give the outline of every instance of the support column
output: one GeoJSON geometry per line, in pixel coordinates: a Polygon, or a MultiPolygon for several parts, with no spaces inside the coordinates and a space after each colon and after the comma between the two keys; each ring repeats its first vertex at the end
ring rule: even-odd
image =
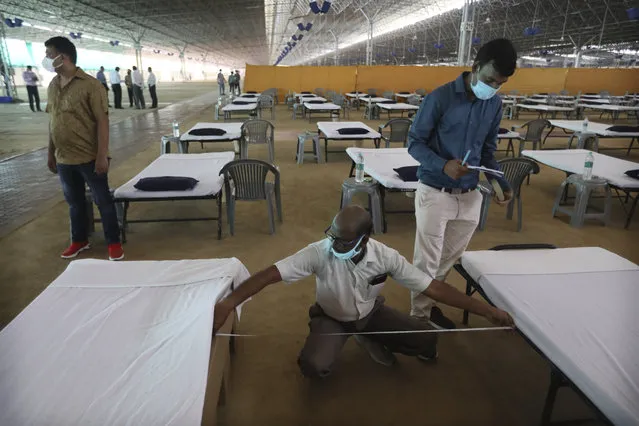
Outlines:
{"type": "Polygon", "coordinates": [[[331,29],[330,31],[329,29],[329,33],[333,36],[335,44],[334,57],[334,64],[335,66],[339,65],[339,47],[338,38],[331,29]]]}
{"type": "Polygon", "coordinates": [[[574,52],[575,57],[574,64],[574,68],[580,68],[581,58],[582,52],[580,47],[575,47],[574,52]]]}
{"type": "Polygon", "coordinates": [[[460,28],[460,34],[458,48],[458,66],[465,66],[469,64],[470,60],[470,53],[472,46],[472,40],[474,25],[474,7],[472,4],[472,0],[466,0],[462,12],[462,18],[460,28]]]}
{"type": "Polygon", "coordinates": [[[138,69],[141,73],[142,71],[142,47],[139,40],[134,40],[134,47],[135,51],[136,65],[138,69]]]}
{"type": "Polygon", "coordinates": [[[366,19],[368,23],[368,28],[366,46],[366,65],[371,65],[373,56],[373,23],[372,19],[365,13],[363,9],[360,9],[361,13],[363,14],[366,19]]]}
{"type": "Polygon", "coordinates": [[[186,66],[185,57],[185,52],[187,47],[186,43],[183,47],[177,47],[179,54],[180,64],[181,62],[180,74],[184,82],[185,81],[187,80],[186,66]]]}

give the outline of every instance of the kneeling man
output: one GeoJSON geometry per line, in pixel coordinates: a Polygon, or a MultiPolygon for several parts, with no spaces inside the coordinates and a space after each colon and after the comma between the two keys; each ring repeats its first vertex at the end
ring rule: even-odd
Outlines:
{"type": "MultiPolygon", "coordinates": [[[[383,297],[379,296],[388,274],[408,289],[420,292],[437,301],[483,316],[498,325],[513,326],[513,320],[507,313],[463,294],[446,283],[435,280],[411,264],[395,250],[370,238],[372,223],[370,215],[362,207],[350,205],[336,215],[330,227],[325,231],[327,238],[312,244],[289,257],[252,276],[214,307],[214,330],[218,330],[232,311],[241,303],[267,286],[281,281],[294,282],[314,274],[316,278],[316,302],[309,310],[310,332],[298,358],[298,363],[303,374],[308,377],[324,377],[331,373],[331,368],[348,337],[348,333],[428,330],[430,325],[385,305],[383,297]]],[[[436,335],[432,333],[407,333],[403,334],[385,334],[355,335],[356,339],[369,353],[375,361],[388,366],[395,363],[394,353],[416,356],[424,361],[437,358],[436,335]]]]}

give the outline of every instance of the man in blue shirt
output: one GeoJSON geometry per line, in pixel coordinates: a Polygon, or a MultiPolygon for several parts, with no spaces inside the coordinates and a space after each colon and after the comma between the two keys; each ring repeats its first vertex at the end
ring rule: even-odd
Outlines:
{"type": "MultiPolygon", "coordinates": [[[[494,155],[502,113],[501,99],[494,95],[515,71],[517,55],[512,43],[505,39],[497,39],[484,44],[477,54],[471,72],[464,72],[455,80],[436,89],[425,98],[410,130],[408,151],[420,164],[418,171],[419,183],[415,199],[416,219],[416,234],[413,264],[437,280],[443,280],[465,250],[474,232],[479,220],[482,197],[477,187],[479,176],[478,172],[467,167],[480,165],[492,169],[500,169],[494,155]]],[[[455,328],[455,324],[425,295],[412,292],[411,315],[430,322],[433,326],[443,328],[455,328]]],[[[506,205],[512,198],[512,190],[506,180],[493,175],[487,175],[489,179],[496,179],[504,193],[504,199],[496,199],[497,204],[506,205]]]]}
{"type": "MultiPolygon", "coordinates": [[[[104,72],[104,68],[102,65],[96,75],[96,79],[102,84],[105,89],[107,93],[107,102],[108,100],[108,94],[109,90],[104,72]]],[[[109,108],[112,105],[108,105],[109,108]]]]}

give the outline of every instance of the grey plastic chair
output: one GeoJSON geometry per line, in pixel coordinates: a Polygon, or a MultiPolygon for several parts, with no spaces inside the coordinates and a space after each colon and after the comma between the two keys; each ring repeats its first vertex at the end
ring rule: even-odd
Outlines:
{"type": "Polygon", "coordinates": [[[271,119],[275,119],[275,103],[273,97],[269,95],[262,94],[258,99],[258,107],[261,111],[266,109],[270,109],[271,115],[271,119]]]}
{"type": "Polygon", "coordinates": [[[274,101],[274,103],[276,106],[279,102],[277,94],[277,89],[275,88],[269,88],[262,92],[262,95],[265,96],[267,95],[272,97],[274,101]]]}
{"type": "Polygon", "coordinates": [[[575,132],[570,137],[568,145],[568,149],[571,149],[573,141],[576,137],[577,141],[576,149],[584,149],[596,152],[600,151],[599,150],[599,139],[597,134],[585,132],[575,132]]]}
{"type": "Polygon", "coordinates": [[[340,106],[343,110],[344,118],[348,118],[350,115],[351,106],[348,100],[343,96],[342,95],[336,94],[333,98],[332,102],[336,105],[340,106]]]}
{"type": "MultiPolygon", "coordinates": [[[[521,187],[525,179],[532,174],[538,174],[540,170],[539,166],[535,161],[525,158],[507,158],[499,161],[500,167],[504,173],[504,177],[511,187],[513,191],[513,197],[507,208],[506,216],[508,220],[512,220],[516,202],[518,216],[517,231],[520,232],[522,228],[523,218],[523,206],[521,194],[521,187]]],[[[486,197],[481,208],[486,210],[482,212],[483,217],[486,217],[487,212],[490,202],[490,197],[486,197]]],[[[482,190],[490,189],[491,195],[493,191],[489,183],[481,182],[482,190]]],[[[485,224],[485,219],[482,225],[482,229],[485,224]]]]}
{"type": "Polygon", "coordinates": [[[406,103],[410,105],[420,106],[420,98],[417,96],[410,96],[406,99],[406,103]]]}
{"type": "Polygon", "coordinates": [[[383,91],[382,97],[386,98],[387,99],[394,99],[395,95],[394,92],[390,91],[385,91],[384,93],[383,91]]]}
{"type": "Polygon", "coordinates": [[[272,165],[274,161],[274,125],[268,121],[260,119],[254,119],[245,122],[241,128],[241,135],[240,159],[248,159],[248,146],[252,144],[264,144],[268,145],[269,161],[272,165]]]}
{"type": "Polygon", "coordinates": [[[227,206],[227,217],[230,229],[230,234],[234,236],[235,208],[236,200],[248,201],[267,200],[271,235],[275,233],[275,223],[273,211],[276,208],[278,220],[282,224],[282,208],[280,186],[280,172],[276,167],[261,160],[236,160],[225,165],[219,173],[224,176],[225,191],[227,206]],[[273,181],[269,181],[269,172],[273,174],[273,181]]]}
{"type": "Polygon", "coordinates": [[[285,102],[287,106],[289,109],[293,109],[293,107],[296,103],[296,100],[294,95],[293,92],[289,91],[286,95],[285,98],[285,102]]]}
{"type": "Polygon", "coordinates": [[[551,127],[550,122],[545,119],[536,119],[523,124],[524,125],[519,126],[513,126],[512,129],[513,131],[517,131],[517,129],[524,129],[524,127],[526,131],[520,140],[519,153],[520,158],[527,142],[531,142],[533,146],[533,150],[537,150],[541,146],[542,142],[542,138],[544,129],[551,127]]]}
{"type": "Polygon", "coordinates": [[[565,90],[561,90],[559,93],[559,95],[566,96],[570,95],[569,94],[569,91],[565,90]]]}
{"type": "Polygon", "coordinates": [[[382,138],[385,142],[385,147],[390,148],[392,143],[402,143],[403,147],[407,147],[409,130],[412,124],[412,120],[405,118],[397,118],[389,120],[387,123],[379,126],[378,130],[382,138]],[[389,134],[384,136],[383,129],[389,128],[389,134]]]}
{"type": "Polygon", "coordinates": [[[374,97],[377,96],[377,89],[373,88],[370,88],[366,90],[367,94],[374,97]]]}
{"type": "Polygon", "coordinates": [[[325,91],[325,89],[323,88],[316,88],[315,90],[314,88],[314,93],[318,96],[320,97],[324,97],[325,91]]]}
{"type": "Polygon", "coordinates": [[[426,96],[426,90],[422,88],[415,90],[415,93],[421,96],[426,96]]]}

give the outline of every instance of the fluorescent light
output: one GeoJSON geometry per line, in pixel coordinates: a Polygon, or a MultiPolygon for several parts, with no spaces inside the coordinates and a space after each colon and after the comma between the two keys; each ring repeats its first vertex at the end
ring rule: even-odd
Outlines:
{"type": "Polygon", "coordinates": [[[33,25],[33,28],[39,29],[41,30],[53,32],[54,30],[51,28],[43,26],[37,25],[33,25]]]}

